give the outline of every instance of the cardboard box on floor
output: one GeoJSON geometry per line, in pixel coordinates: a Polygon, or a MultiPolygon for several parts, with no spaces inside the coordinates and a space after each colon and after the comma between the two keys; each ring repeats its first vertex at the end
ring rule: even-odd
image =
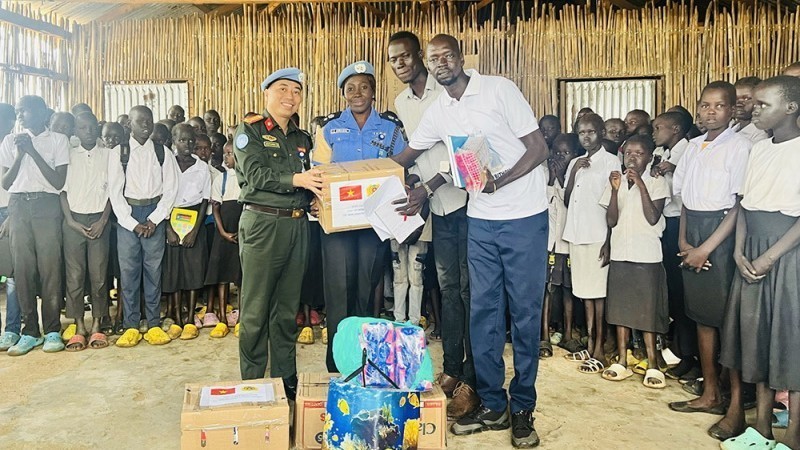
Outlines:
{"type": "MultiPolygon", "coordinates": [[[[295,445],[298,450],[316,450],[322,447],[322,436],[328,392],[328,385],[330,378],[339,376],[338,374],[316,373],[302,373],[299,377],[294,427],[295,437],[295,445]]],[[[439,450],[446,449],[446,431],[447,427],[446,406],[446,397],[439,386],[435,385],[431,391],[423,392],[421,396],[421,420],[418,450],[439,450]]]]}
{"type": "Polygon", "coordinates": [[[185,388],[183,407],[181,415],[181,449],[245,449],[284,450],[289,448],[290,431],[289,427],[290,419],[289,406],[281,379],[258,379],[258,380],[200,383],[187,384],[185,388]],[[271,386],[272,400],[264,401],[249,401],[248,395],[263,389],[269,392],[271,386]],[[236,401],[229,404],[218,404],[226,401],[236,401]],[[208,388],[205,396],[202,393],[204,388],[208,388]],[[206,404],[210,401],[219,403],[206,404]]]}
{"type": "Polygon", "coordinates": [[[378,189],[385,179],[391,176],[397,176],[404,183],[404,169],[392,160],[388,158],[380,158],[322,165],[316,167],[323,172],[322,178],[323,184],[322,192],[323,196],[319,214],[319,221],[324,231],[328,234],[341,231],[371,228],[364,214],[364,201],[378,189]]]}

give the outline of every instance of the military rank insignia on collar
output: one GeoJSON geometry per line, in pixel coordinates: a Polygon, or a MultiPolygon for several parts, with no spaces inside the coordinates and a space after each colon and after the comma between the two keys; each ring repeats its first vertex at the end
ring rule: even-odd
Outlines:
{"type": "Polygon", "coordinates": [[[270,131],[275,128],[276,125],[275,124],[271,117],[267,117],[264,122],[266,127],[267,131],[270,131]]]}

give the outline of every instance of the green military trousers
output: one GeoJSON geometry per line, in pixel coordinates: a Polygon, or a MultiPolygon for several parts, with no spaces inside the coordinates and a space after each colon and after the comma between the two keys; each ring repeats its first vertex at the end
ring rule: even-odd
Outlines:
{"type": "Polygon", "coordinates": [[[305,215],[299,218],[282,217],[245,209],[240,217],[238,238],[242,275],[242,282],[240,290],[240,325],[239,348],[242,380],[264,378],[268,360],[271,355],[270,377],[289,378],[296,374],[296,353],[295,344],[298,334],[295,318],[299,307],[302,282],[307,263],[309,234],[308,221],[305,215]]]}

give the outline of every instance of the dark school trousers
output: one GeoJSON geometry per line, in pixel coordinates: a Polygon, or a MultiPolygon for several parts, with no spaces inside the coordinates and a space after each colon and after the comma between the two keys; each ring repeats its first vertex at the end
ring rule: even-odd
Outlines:
{"type": "MultiPolygon", "coordinates": [[[[64,258],[66,270],[66,317],[82,321],[84,317],[84,296],[86,275],[89,275],[90,294],[92,307],[92,315],[95,320],[108,316],[109,308],[107,297],[108,293],[106,279],[109,256],[109,241],[111,224],[107,223],[101,235],[96,239],[90,239],[79,233],[68,225],[65,219],[62,226],[64,258]]],[[[102,218],[102,213],[82,214],[72,213],[73,219],[81,225],[87,227],[102,218]]]]}
{"type": "Polygon", "coordinates": [[[534,410],[537,397],[535,386],[538,369],[542,305],[545,285],[547,256],[548,212],[544,212],[522,219],[496,221],[468,218],[468,255],[471,297],[470,323],[471,333],[481,338],[471,340],[477,378],[477,392],[485,406],[494,411],[504,411],[508,404],[504,387],[505,369],[503,357],[506,332],[506,307],[510,313],[514,369],[515,375],[509,386],[512,414],[524,410],[534,410]]]}
{"type": "Polygon", "coordinates": [[[59,195],[40,192],[36,193],[10,193],[9,210],[11,248],[17,294],[23,323],[21,334],[40,337],[39,318],[37,310],[37,293],[42,299],[41,314],[44,333],[59,332],[61,327],[60,320],[60,305],[62,297],[62,232],[61,228],[62,216],[59,195]]]}
{"type": "Polygon", "coordinates": [[[329,372],[337,372],[333,354],[333,341],[340,321],[351,316],[371,316],[375,290],[383,275],[384,263],[388,242],[381,242],[372,228],[321,235],[322,247],[324,295],[326,305],[328,338],[326,364],[329,372]]]}
{"type": "Polygon", "coordinates": [[[444,216],[432,215],[432,240],[438,280],[441,292],[441,332],[443,348],[443,373],[458,378],[475,388],[475,371],[470,340],[470,303],[469,274],[467,258],[467,239],[468,225],[465,206],[444,216]]]}
{"type": "MultiPolygon", "coordinates": [[[[125,329],[138,328],[141,317],[140,311],[142,286],[144,291],[145,312],[148,328],[158,326],[160,321],[160,306],[162,267],[165,245],[165,224],[162,220],[157,226],[152,236],[148,238],[140,237],[133,232],[117,224],[117,250],[120,268],[120,280],[122,287],[123,315],[123,325],[125,329]]],[[[157,203],[145,206],[137,206],[131,205],[132,217],[139,223],[146,222],[148,215],[155,211],[157,203]]]]}
{"type": "Polygon", "coordinates": [[[685,312],[683,278],[683,269],[678,266],[682,261],[678,254],[680,250],[678,245],[679,235],[679,217],[666,217],[666,227],[662,236],[663,263],[667,277],[669,313],[673,321],[671,325],[673,334],[674,348],[678,357],[683,358],[694,356],[698,354],[698,348],[696,324],[692,319],[688,318],[685,312]]]}
{"type": "Polygon", "coordinates": [[[269,359],[271,377],[289,378],[296,375],[296,341],[298,333],[295,317],[299,307],[302,284],[308,257],[308,221],[305,215],[300,218],[280,217],[261,212],[245,209],[240,217],[238,238],[242,275],[240,302],[240,323],[239,350],[241,375],[243,380],[264,378],[269,359]]]}

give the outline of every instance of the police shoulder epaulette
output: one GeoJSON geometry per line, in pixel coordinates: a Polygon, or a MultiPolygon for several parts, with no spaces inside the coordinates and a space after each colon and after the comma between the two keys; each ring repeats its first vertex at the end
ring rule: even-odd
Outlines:
{"type": "Polygon", "coordinates": [[[397,125],[397,126],[402,128],[403,127],[403,123],[402,122],[394,112],[390,111],[386,111],[384,112],[379,114],[379,116],[383,119],[391,121],[397,125]]]}
{"type": "Polygon", "coordinates": [[[339,111],[334,113],[329,114],[326,116],[321,116],[318,118],[319,122],[319,126],[323,126],[323,127],[329,122],[340,117],[343,111],[339,111]]]}
{"type": "Polygon", "coordinates": [[[244,119],[244,121],[250,124],[253,124],[260,121],[264,120],[264,117],[261,115],[255,115],[244,119]]]}

